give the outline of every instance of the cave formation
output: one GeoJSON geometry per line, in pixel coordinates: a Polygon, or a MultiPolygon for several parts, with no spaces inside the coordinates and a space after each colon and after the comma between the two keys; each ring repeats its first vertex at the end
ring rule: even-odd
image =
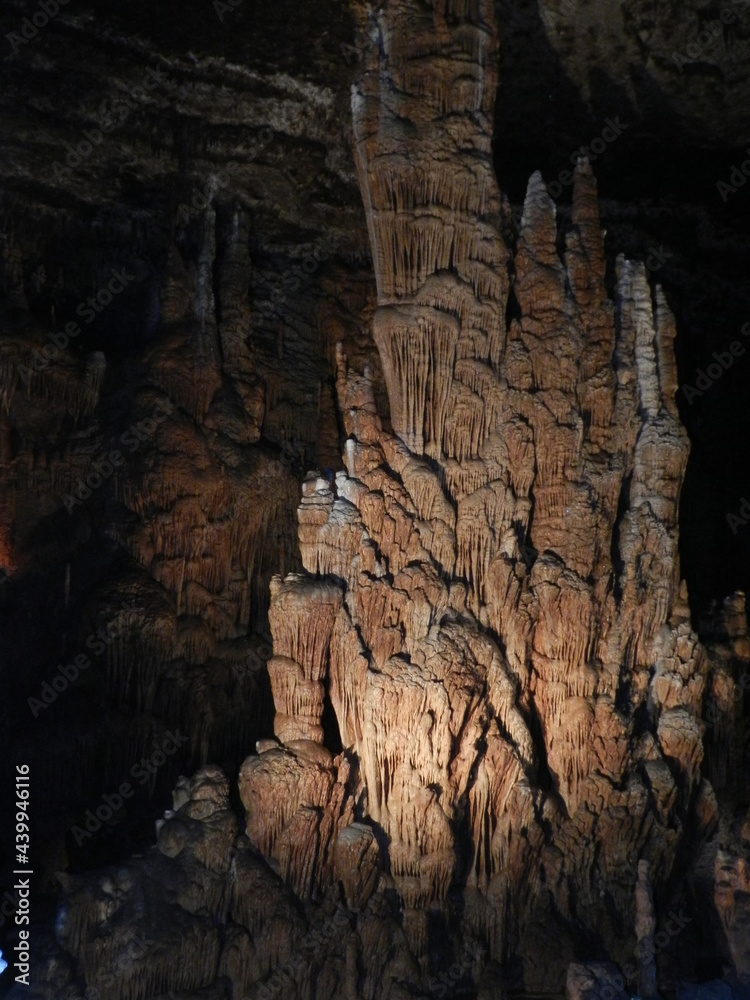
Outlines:
{"type": "Polygon", "coordinates": [[[3,692],[3,892],[0,989],[12,997],[118,1000],[392,1000],[566,995],[571,1000],[750,995],[750,654],[747,607],[750,489],[744,451],[750,420],[745,398],[750,220],[742,168],[750,107],[750,27],[743,3],[702,10],[633,0],[599,5],[577,0],[409,0],[186,4],[46,4],[14,0],[2,13],[5,69],[0,329],[0,650],[3,692]],[[19,923],[14,783],[18,765],[29,765],[31,846],[30,984],[14,979],[19,923]]]}

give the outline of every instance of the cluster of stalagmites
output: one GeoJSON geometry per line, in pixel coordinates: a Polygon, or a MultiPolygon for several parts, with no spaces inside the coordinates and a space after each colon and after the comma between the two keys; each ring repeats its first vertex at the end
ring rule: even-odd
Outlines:
{"type": "Polygon", "coordinates": [[[298,530],[305,574],[272,584],[273,687],[278,745],[267,746],[243,768],[243,800],[250,814],[248,836],[294,885],[316,886],[309,856],[316,855],[321,879],[329,877],[332,837],[354,817],[378,831],[382,863],[395,882],[411,949],[422,957],[427,949],[428,911],[450,921],[452,892],[462,895],[463,922],[501,963],[520,956],[526,989],[557,988],[582,932],[592,935],[623,966],[636,943],[619,925],[634,927],[638,861],[647,861],[661,885],[670,876],[687,827],[699,845],[719,819],[715,790],[704,775],[703,712],[712,679],[711,662],[693,630],[678,558],[678,503],[689,447],[675,404],[674,320],[660,288],[651,289],[644,265],[618,258],[613,301],[605,289],[606,266],[594,178],[585,160],[576,169],[570,226],[559,254],[555,208],[538,173],[529,182],[514,260],[498,234],[502,202],[492,173],[490,119],[494,89],[492,10],[484,3],[422,5],[393,0],[368,25],[364,73],[353,95],[357,163],[375,262],[379,305],[372,324],[389,394],[392,434],[379,421],[370,374],[351,371],[341,351],[337,360],[337,395],[345,427],[344,469],[332,481],[313,471],[304,483],[298,530]],[[331,735],[344,749],[334,761],[313,747],[331,735]],[[269,795],[275,780],[286,789],[294,770],[298,794],[269,795]],[[330,703],[338,733],[327,734],[321,720],[330,703]],[[309,823],[309,849],[288,846],[309,823]],[[509,294],[519,316],[505,323],[509,294]],[[350,797],[337,787],[343,768],[350,797]],[[555,941],[555,959],[539,961],[555,941]]]}
{"type": "Polygon", "coordinates": [[[265,749],[247,762],[239,783],[243,796],[251,786],[258,811],[277,816],[277,828],[263,829],[248,815],[248,832],[280,857],[272,872],[246,835],[239,833],[236,815],[229,802],[229,782],[219,767],[205,766],[189,779],[181,778],[173,793],[173,805],[156,824],[156,846],[116,868],[78,876],[60,876],[65,894],[53,935],[36,937],[35,974],[29,996],[72,1000],[140,1000],[145,997],[178,1000],[257,1000],[310,996],[350,1000],[406,999],[417,995],[420,973],[396,918],[391,883],[378,864],[378,852],[371,827],[350,821],[326,842],[320,833],[320,848],[301,860],[315,829],[314,817],[326,809],[333,820],[342,815],[334,786],[344,787],[346,773],[338,766],[340,782],[335,778],[336,766],[321,745],[299,739],[282,748],[265,749]],[[291,775],[286,787],[264,785],[265,776],[291,775]],[[294,876],[306,869],[316,882],[296,882],[294,876]]]}

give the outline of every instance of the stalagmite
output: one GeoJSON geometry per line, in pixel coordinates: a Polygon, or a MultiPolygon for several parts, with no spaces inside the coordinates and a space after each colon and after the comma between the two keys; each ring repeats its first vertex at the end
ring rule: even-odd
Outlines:
{"type": "MultiPolygon", "coordinates": [[[[337,355],[337,393],[346,428],[345,472],[334,485],[311,473],[304,487],[298,522],[305,567],[319,582],[291,582],[314,616],[329,580],[343,581],[345,595],[325,633],[330,643],[330,697],[343,743],[359,763],[354,794],[363,796],[364,816],[384,831],[382,860],[406,908],[405,929],[414,949],[424,940],[421,908],[442,903],[461,878],[456,862],[456,831],[468,821],[474,857],[470,880],[480,895],[471,910],[492,951],[505,955],[512,921],[503,907],[524,880],[537,887],[541,839],[531,804],[540,761],[550,772],[550,838],[567,843],[584,808],[600,818],[601,839],[627,800],[634,820],[613,851],[632,872],[651,842],[676,850],[664,827],[681,800],[670,785],[668,760],[678,766],[686,796],[698,785],[702,755],[699,718],[707,662],[677,605],[676,510],[688,448],[674,408],[673,326],[662,294],[654,313],[643,267],[620,260],[615,303],[604,289],[605,263],[592,169],[585,159],[576,167],[573,220],[563,259],[558,254],[555,210],[538,173],[529,183],[514,266],[514,294],[521,313],[504,332],[507,250],[490,220],[499,202],[487,157],[491,74],[469,74],[459,87],[451,83],[451,62],[438,55],[455,35],[473,53],[483,52],[489,40],[466,9],[451,27],[442,8],[426,21],[409,2],[392,0],[379,15],[373,46],[353,98],[357,162],[373,250],[379,298],[373,326],[390,401],[393,435],[378,420],[369,379],[349,370],[342,350],[337,355]],[[653,820],[628,739],[629,713],[649,698],[654,726],[646,772],[655,792],[653,820]],[[410,17],[419,21],[423,57],[398,40],[410,17]],[[621,707],[622,672],[635,676],[629,704],[621,707]],[[472,109],[473,120],[443,117],[457,108],[472,109]],[[617,590],[612,593],[613,550],[619,560],[617,590]],[[630,484],[623,511],[621,497],[626,476],[630,484]]],[[[287,746],[295,728],[317,740],[323,692],[309,686],[320,676],[322,647],[296,613],[273,619],[276,656],[270,666],[277,711],[277,734],[287,746]]],[[[588,853],[578,874],[564,861],[581,892],[591,876],[606,882],[612,861],[588,853]]],[[[366,844],[367,835],[351,832],[338,843],[366,844]]],[[[612,886],[620,907],[632,912],[633,902],[612,886]]],[[[262,850],[277,858],[278,847],[264,840],[262,850]]],[[[602,919],[594,904],[589,920],[602,919]]]]}
{"type": "MultiPolygon", "coordinates": [[[[393,434],[378,420],[369,378],[350,370],[342,349],[337,356],[337,392],[348,438],[335,487],[312,473],[303,489],[298,532],[310,583],[292,582],[313,616],[332,580],[345,588],[333,625],[328,624],[330,697],[342,742],[359,764],[353,793],[362,798],[365,829],[340,835],[339,844],[366,845],[368,821],[383,831],[380,862],[391,875],[405,909],[404,926],[412,948],[424,947],[423,907],[441,905],[461,879],[455,834],[466,824],[472,847],[473,921],[495,956],[506,955],[515,918],[505,909],[523,883],[538,892],[542,837],[534,811],[546,803],[551,843],[595,839],[580,858],[568,847],[549,890],[561,903],[561,885],[570,877],[583,897],[589,878],[607,885],[621,912],[633,912],[633,900],[608,880],[618,865],[634,873],[642,853],[653,850],[675,856],[668,818],[687,806],[702,777],[701,709],[707,660],[683,615],[676,552],[676,511],[688,450],[674,404],[673,324],[661,292],[654,310],[643,266],[620,259],[615,302],[606,292],[603,243],[591,166],[582,158],[575,170],[573,224],[559,257],[555,210],[538,173],[529,182],[513,272],[519,315],[504,331],[508,252],[491,220],[499,202],[487,157],[492,72],[467,74],[464,86],[451,83],[451,61],[439,55],[454,36],[473,53],[484,52],[489,39],[466,8],[452,26],[442,6],[426,20],[408,0],[391,0],[377,18],[376,36],[353,97],[357,163],[373,249],[379,300],[372,327],[389,395],[393,434]],[[648,700],[653,725],[645,773],[654,792],[653,805],[636,773],[640,760],[628,740],[631,713],[648,700]],[[422,57],[399,39],[411,18],[419,22],[422,57]],[[633,816],[619,838],[607,833],[625,807],[633,816]],[[540,766],[548,769],[551,791],[534,790],[540,766]],[[457,108],[471,109],[473,119],[443,117],[457,108]],[[679,769],[682,796],[670,779],[670,765],[679,769]],[[583,824],[583,815],[598,817],[598,832],[583,824]]],[[[320,673],[322,643],[295,612],[274,620],[275,657],[270,666],[282,742],[288,744],[295,725],[317,740],[322,691],[308,686],[320,673]]],[[[593,899],[586,920],[607,923],[602,904],[593,899]]],[[[534,979],[532,952],[520,945],[529,983],[534,979]]],[[[277,858],[276,833],[260,849],[277,858]]],[[[267,816],[266,832],[288,822],[267,816]]]]}
{"type": "Polygon", "coordinates": [[[339,834],[353,821],[353,802],[347,791],[350,766],[343,754],[335,758],[319,744],[305,739],[292,739],[282,747],[266,749],[259,757],[247,758],[239,777],[240,795],[248,811],[247,834],[250,840],[274,866],[282,877],[302,898],[314,898],[329,886],[333,878],[335,849],[339,834]]]}

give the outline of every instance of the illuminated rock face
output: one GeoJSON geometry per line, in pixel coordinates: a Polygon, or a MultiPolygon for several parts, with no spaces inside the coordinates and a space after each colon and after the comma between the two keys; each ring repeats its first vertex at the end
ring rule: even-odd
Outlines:
{"type": "MultiPolygon", "coordinates": [[[[364,71],[352,97],[358,170],[375,264],[379,304],[372,324],[388,391],[393,434],[379,420],[369,372],[355,373],[339,351],[336,390],[348,440],[334,486],[313,472],[305,483],[299,515],[301,553],[308,576],[273,583],[271,618],[275,643],[271,671],[279,739],[291,747],[261,753],[296,757],[294,739],[320,740],[324,698],[329,697],[352,776],[357,819],[381,832],[382,858],[404,906],[403,922],[413,953],[425,955],[427,907],[448,919],[456,891],[463,897],[463,933],[484,944],[495,961],[521,956],[526,988],[551,988],[573,953],[572,925],[598,936],[616,959],[629,957],[615,914],[634,927],[638,860],[647,859],[655,883],[669,876],[687,822],[703,836],[715,821],[715,798],[701,771],[703,755],[701,709],[710,664],[693,631],[679,570],[677,513],[689,445],[675,406],[674,321],[660,288],[651,289],[643,265],[618,258],[614,301],[605,288],[605,261],[594,178],[585,160],[576,168],[572,219],[560,254],[554,207],[538,173],[529,182],[516,252],[499,235],[505,207],[493,173],[490,140],[496,77],[492,4],[392,0],[368,23],[364,71]],[[540,963],[540,949],[556,959],[540,963]]],[[[248,791],[248,835],[262,850],[270,828],[257,826],[264,799],[248,791]]],[[[264,766],[250,759],[247,774],[264,766]]]]}

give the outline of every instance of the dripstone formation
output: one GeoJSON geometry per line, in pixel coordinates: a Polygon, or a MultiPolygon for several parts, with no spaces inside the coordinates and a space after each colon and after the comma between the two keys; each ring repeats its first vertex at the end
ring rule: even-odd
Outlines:
{"type": "MultiPolygon", "coordinates": [[[[262,739],[240,769],[239,792],[247,817],[239,835],[224,774],[212,765],[181,781],[152,850],[112,872],[67,878],[56,938],[47,945],[40,996],[93,997],[98,977],[116,972],[106,996],[139,1000],[158,996],[386,1000],[465,993],[488,1000],[509,990],[586,993],[605,967],[570,964],[609,960],[626,971],[626,988],[650,997],[694,938],[695,917],[686,915],[655,959],[652,945],[669,913],[693,914],[698,899],[739,980],[750,978],[746,900],[750,820],[723,808],[739,779],[727,761],[742,761],[744,730],[740,682],[750,663],[743,594],[715,609],[712,644],[702,645],[692,627],[678,556],[678,504],[690,445],[676,410],[675,322],[663,293],[639,262],[618,258],[610,288],[593,172],[585,159],[576,168],[571,221],[561,239],[554,206],[538,173],[529,182],[516,246],[510,239],[510,210],[495,181],[491,146],[498,42],[493,5],[485,0],[388,0],[360,24],[361,71],[352,95],[355,156],[378,288],[372,326],[390,411],[376,403],[380,374],[336,351],[335,390],[345,438],[340,471],[312,470],[303,481],[297,528],[302,571],[273,577],[269,618],[274,650],[267,669],[274,703],[273,737],[262,739]],[[146,943],[125,965],[116,959],[134,932],[146,943]],[[687,863],[703,874],[690,892],[678,874],[687,863]]],[[[189,575],[200,557],[237,581],[236,610],[219,638],[233,641],[246,592],[226,553],[240,549],[239,570],[247,571],[253,540],[193,519],[149,518],[134,496],[130,505],[144,520],[139,545],[161,556],[159,572],[196,620],[224,612],[189,575]]],[[[241,361],[224,377],[224,397],[189,395],[204,419],[222,423],[236,393],[264,401],[241,361]]],[[[164,384],[179,398],[183,375],[163,360],[164,384]]],[[[184,473],[187,438],[173,456],[174,477],[184,473]]],[[[234,493],[211,507],[244,502],[234,478],[234,493]]],[[[207,475],[201,490],[224,488],[207,475]]]]}
{"type": "MultiPolygon", "coordinates": [[[[377,279],[378,305],[372,326],[388,391],[392,432],[385,429],[376,409],[370,377],[338,358],[337,394],[346,432],[344,465],[333,486],[314,473],[305,482],[299,514],[301,554],[308,577],[277,581],[271,593],[277,737],[326,742],[320,723],[326,681],[344,752],[358,767],[352,785],[358,815],[373,827],[402,908],[403,927],[413,954],[425,955],[437,924],[449,935],[461,897],[460,940],[480,943],[499,964],[521,958],[524,986],[533,991],[557,988],[559,972],[539,956],[557,951],[557,970],[576,955],[575,936],[606,941],[609,953],[624,964],[633,942],[618,929],[634,927],[635,880],[639,858],[667,881],[689,830],[698,845],[719,818],[714,788],[704,777],[701,713],[711,664],[691,627],[677,551],[677,506],[689,448],[675,405],[674,321],[660,288],[649,286],[644,265],[618,258],[614,298],[608,296],[595,184],[586,161],[576,168],[571,228],[558,255],[555,209],[538,174],[530,178],[515,256],[500,236],[504,208],[490,158],[495,38],[491,4],[389,4],[370,22],[367,69],[352,96],[357,160],[377,279]],[[288,731],[291,691],[298,724],[288,731]]],[[[331,808],[311,792],[285,820],[290,840],[310,808],[331,808]]],[[[260,752],[282,774],[303,752],[292,740],[287,749],[260,752]]],[[[259,808],[254,775],[263,765],[246,762],[243,800],[250,811],[259,808]]],[[[287,865],[285,844],[262,844],[249,837],[278,864],[287,865]]],[[[306,852],[298,843],[299,865],[308,865],[317,833],[306,852]]]]}

